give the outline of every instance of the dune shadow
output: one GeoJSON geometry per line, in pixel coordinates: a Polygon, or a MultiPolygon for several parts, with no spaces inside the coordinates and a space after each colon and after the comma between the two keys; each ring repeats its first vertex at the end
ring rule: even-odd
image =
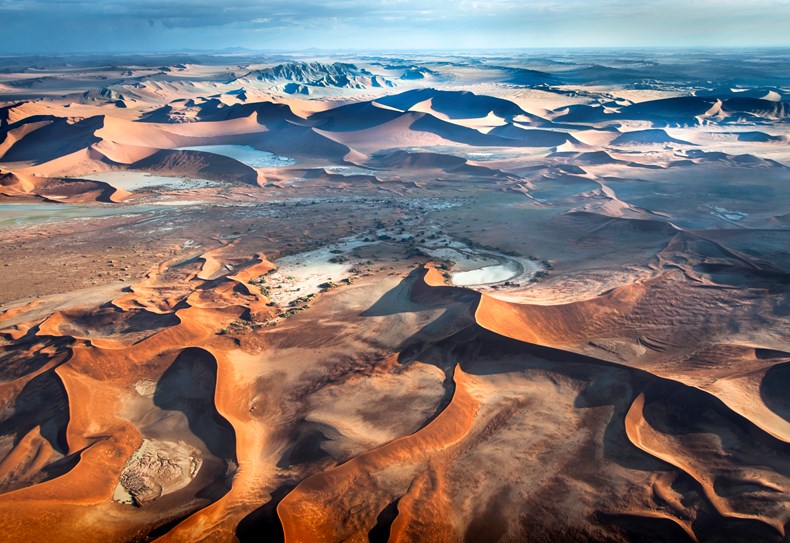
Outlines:
{"type": "Polygon", "coordinates": [[[398,514],[398,507],[399,498],[389,503],[378,515],[376,519],[376,524],[372,527],[368,533],[368,539],[369,543],[388,543],[391,531],[391,527],[398,514]]]}
{"type": "Polygon", "coordinates": [[[176,171],[202,178],[236,182],[251,185],[257,185],[257,171],[253,168],[242,162],[229,157],[208,152],[188,150],[180,150],[162,149],[151,155],[131,164],[128,169],[155,173],[176,171]]]}
{"type": "Polygon", "coordinates": [[[603,454],[605,458],[626,468],[644,471],[660,471],[672,469],[670,465],[644,452],[631,443],[625,431],[625,417],[635,396],[650,380],[651,376],[639,370],[624,367],[617,364],[584,355],[516,340],[479,328],[479,339],[476,343],[477,352],[485,354],[485,358],[495,361],[499,359],[512,361],[513,365],[505,367],[495,363],[486,364],[474,363],[470,365],[461,363],[465,372],[481,375],[496,374],[517,369],[534,370],[560,375],[583,384],[573,402],[573,408],[580,409],[610,407],[612,412],[603,430],[603,454]]]}
{"type": "Polygon", "coordinates": [[[480,299],[480,294],[472,290],[453,286],[428,286],[422,282],[422,276],[426,273],[424,268],[415,268],[394,287],[383,295],[367,309],[360,313],[360,317],[379,317],[430,309],[437,309],[461,303],[473,305],[480,299]]]}
{"type": "Polygon", "coordinates": [[[67,323],[60,326],[63,333],[79,336],[111,336],[133,334],[141,334],[145,337],[149,337],[159,331],[177,325],[181,320],[173,313],[157,313],[142,309],[137,309],[125,311],[110,305],[106,305],[95,311],[71,312],[67,323]]]}
{"type": "Polygon", "coordinates": [[[283,453],[277,463],[277,468],[286,469],[292,466],[318,462],[330,456],[323,448],[323,444],[339,437],[337,431],[331,426],[301,419],[297,425],[289,440],[290,444],[283,453]]]}
{"type": "Polygon", "coordinates": [[[379,317],[423,309],[422,307],[412,301],[411,296],[411,289],[415,276],[414,271],[402,280],[394,287],[386,292],[367,309],[360,313],[360,317],[379,317]]]}
{"type": "MultiPolygon", "coordinates": [[[[39,164],[80,151],[102,140],[94,134],[103,127],[103,116],[88,117],[74,122],[68,119],[50,115],[41,115],[34,118],[39,121],[48,121],[46,125],[34,131],[14,145],[3,156],[3,162],[29,161],[39,164]]],[[[31,117],[5,126],[5,131],[24,126],[32,121],[31,117]]]]}
{"type": "Polygon", "coordinates": [[[676,523],[669,519],[657,517],[642,516],[635,514],[609,514],[599,513],[597,516],[599,521],[605,524],[616,525],[628,541],[636,541],[648,543],[672,543],[691,542],[695,541],[676,523]]]}
{"type": "Polygon", "coordinates": [[[760,396],[767,407],[773,412],[787,421],[790,421],[790,363],[783,363],[769,368],[764,375],[760,385],[760,396]]]}
{"type": "MultiPolygon", "coordinates": [[[[10,410],[12,415],[0,422],[0,439],[11,438],[10,446],[5,452],[8,456],[12,455],[23,439],[37,428],[41,437],[49,443],[53,450],[63,456],[52,461],[52,457],[44,447],[40,447],[33,441],[34,450],[23,451],[22,458],[32,453],[45,459],[48,463],[41,466],[37,473],[29,471],[31,459],[13,461],[12,469],[0,481],[0,494],[54,479],[70,471],[79,462],[80,452],[67,456],[68,452],[67,429],[70,419],[68,395],[62,383],[52,369],[31,379],[19,393],[10,410]]],[[[0,463],[7,458],[0,454],[0,463]]]]}
{"type": "Polygon", "coordinates": [[[197,348],[187,348],[179,354],[157,383],[153,399],[155,405],[165,410],[178,411],[185,415],[191,432],[204,442],[208,450],[215,456],[226,461],[236,462],[235,443],[235,432],[232,426],[216,409],[215,400],[217,365],[215,358],[207,351],[197,348]]]}
{"type": "Polygon", "coordinates": [[[48,348],[54,348],[58,354],[67,342],[66,338],[45,339],[42,344],[42,337],[26,337],[13,345],[0,351],[0,382],[10,382],[35,372],[51,361],[55,355],[43,353],[48,348]]]}
{"type": "Polygon", "coordinates": [[[703,511],[698,512],[698,517],[692,524],[693,531],[699,536],[700,541],[735,543],[787,543],[787,538],[782,536],[772,527],[757,519],[723,517],[714,511],[703,511]]]}
{"type": "MultiPolygon", "coordinates": [[[[790,454],[790,445],[768,433],[744,416],[734,411],[718,398],[697,389],[678,382],[663,380],[658,380],[645,389],[645,400],[643,416],[648,425],[659,433],[691,443],[705,435],[715,435],[719,441],[722,453],[743,468],[751,466],[770,469],[784,476],[790,475],[790,469],[781,459],[790,454]]],[[[782,395],[786,395],[787,388],[783,388],[782,395]]]]}
{"type": "Polygon", "coordinates": [[[66,434],[67,427],[70,419],[68,394],[60,379],[52,369],[30,380],[22,389],[14,402],[12,415],[0,423],[0,435],[15,435],[13,445],[17,446],[23,437],[35,428],[40,427],[40,435],[49,442],[53,449],[64,455],[68,453],[68,444],[66,434]]]}
{"type": "Polygon", "coordinates": [[[279,543],[284,542],[284,535],[282,525],[276,510],[278,505],[291,491],[297,484],[290,483],[277,488],[271,495],[270,500],[247,515],[242,520],[237,526],[235,535],[240,543],[264,541],[271,543],[279,543]]]}
{"type": "MultiPolygon", "coordinates": [[[[474,311],[479,298],[477,293],[454,287],[430,287],[418,283],[423,270],[417,268],[395,286],[384,294],[366,310],[360,313],[360,317],[381,317],[425,311],[443,311],[439,315],[427,322],[417,331],[402,341],[398,347],[398,363],[407,364],[423,356],[434,347],[440,344],[448,346],[454,343],[449,338],[459,338],[459,332],[471,329],[474,325],[474,311]],[[434,294],[426,296],[414,293],[417,288],[434,294]]],[[[422,360],[424,362],[431,363],[442,369],[449,367],[445,355],[440,362],[433,353],[434,361],[422,360]]],[[[470,339],[475,334],[469,334],[470,339]]]]}

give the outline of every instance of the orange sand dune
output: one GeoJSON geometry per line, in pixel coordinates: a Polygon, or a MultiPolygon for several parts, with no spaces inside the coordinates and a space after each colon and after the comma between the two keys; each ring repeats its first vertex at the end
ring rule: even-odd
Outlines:
{"type": "Polygon", "coordinates": [[[63,179],[16,173],[0,173],[0,195],[8,197],[38,197],[46,200],[72,203],[99,202],[122,202],[132,195],[126,191],[113,187],[107,183],[99,181],[63,179]]]}
{"type": "MultiPolygon", "coordinates": [[[[180,323],[146,338],[132,346],[125,347],[117,343],[88,339],[72,338],[82,344],[74,347],[69,360],[54,370],[65,388],[69,409],[65,441],[68,455],[78,455],[79,461],[68,473],[50,481],[4,495],[0,499],[0,508],[7,511],[3,518],[21,521],[21,511],[37,516],[55,500],[64,505],[62,513],[68,517],[49,516],[47,521],[25,530],[34,539],[38,539],[68,519],[72,526],[86,526],[95,520],[96,513],[101,509],[111,511],[119,506],[111,501],[120,472],[129,456],[141,443],[140,433],[134,424],[117,416],[128,393],[122,390],[151,369],[149,364],[159,356],[159,364],[167,364],[172,355],[162,358],[160,354],[173,353],[173,346],[204,342],[215,334],[217,323],[225,322],[244,311],[247,304],[235,307],[226,303],[215,308],[188,307],[173,312],[180,323]],[[102,478],[85,475],[98,470],[103,474],[102,478]]],[[[128,536],[139,528],[126,522],[117,522],[93,532],[91,537],[98,541],[128,536]]],[[[40,337],[59,336],[69,321],[68,313],[56,313],[39,326],[37,333],[40,337]]],[[[84,540],[85,535],[74,531],[74,540],[84,540]]],[[[22,441],[20,453],[33,445],[22,441]]],[[[4,462],[12,462],[14,457],[8,457],[4,462]]]]}
{"type": "Polygon", "coordinates": [[[482,295],[475,314],[476,321],[485,328],[508,337],[531,343],[548,346],[561,347],[577,344],[582,337],[588,336],[592,330],[616,319],[619,315],[629,312],[644,294],[647,288],[643,283],[620,287],[605,295],[588,301],[554,306],[520,305],[509,303],[490,296],[482,295]]]}
{"type": "MultiPolygon", "coordinates": [[[[365,502],[353,502],[354,496],[349,490],[366,484],[368,477],[376,472],[393,470],[397,466],[407,467],[424,461],[426,455],[436,455],[448,449],[463,438],[471,425],[477,407],[474,399],[467,391],[463,372],[457,367],[454,373],[455,392],[449,404],[439,416],[414,435],[397,440],[381,448],[359,456],[332,470],[314,476],[304,481],[279,504],[278,513],[282,521],[286,541],[336,541],[357,537],[371,528],[376,514],[391,500],[405,494],[409,480],[403,480],[403,474],[396,475],[391,489],[379,489],[386,493],[373,503],[373,496],[369,494],[365,502]],[[354,524],[337,525],[336,520],[341,511],[352,507],[357,513],[354,524]],[[311,505],[311,499],[327,505],[332,504],[340,510],[333,511],[311,505]]],[[[428,533],[430,538],[436,536],[441,540],[445,540],[440,531],[428,533]]],[[[440,508],[434,513],[441,514],[440,508]]]]}
{"type": "MultiPolygon", "coordinates": [[[[174,261],[150,272],[147,280],[108,306],[130,317],[148,306],[177,320],[131,344],[101,337],[97,332],[77,333],[83,318],[78,310],[59,311],[38,325],[35,332],[40,339],[70,336],[70,357],[49,373],[62,384],[68,407],[64,454],[77,459],[75,466],[59,477],[0,495],[0,507],[5,513],[5,527],[37,539],[49,531],[90,525],[99,513],[117,519],[90,533],[93,540],[127,539],[174,516],[173,499],[197,492],[190,486],[178,493],[160,498],[135,521],[118,514],[125,506],[111,501],[125,464],[150,429],[140,412],[134,390],[151,375],[164,375],[190,360],[206,360],[205,368],[216,368],[210,403],[235,437],[234,456],[239,465],[229,490],[209,503],[192,501],[193,513],[161,537],[161,541],[200,540],[232,540],[237,526],[254,513],[255,503],[270,499],[277,487],[277,459],[285,446],[282,436],[251,411],[250,397],[256,397],[256,357],[216,334],[219,328],[251,311],[267,318],[266,298],[247,283],[274,268],[262,254],[242,258],[235,242],[201,254],[191,265],[174,261]],[[51,509],[57,500],[59,514],[47,516],[46,522],[23,524],[51,509]],[[162,295],[174,297],[168,302],[156,301],[162,295]],[[104,474],[98,479],[89,475],[99,470],[104,474]]],[[[432,352],[453,349],[464,361],[451,364],[451,394],[422,428],[315,473],[305,472],[303,479],[275,507],[287,541],[331,541],[363,537],[377,527],[377,518],[388,506],[395,514],[388,531],[393,541],[428,537],[438,541],[456,541],[467,528],[455,513],[458,489],[452,465],[457,454],[471,455],[502,427],[523,404],[506,403],[499,413],[479,410],[497,394],[486,379],[504,379],[530,356],[505,363],[486,356],[476,363],[473,344],[486,344],[486,352],[530,352],[530,344],[552,347],[541,355],[566,360],[561,371],[633,375],[633,387],[656,378],[639,370],[599,362],[556,349],[582,345],[582,339],[613,325],[617,315],[630,312],[667,278],[660,278],[615,290],[597,299],[560,306],[517,305],[450,285],[433,265],[414,271],[404,284],[409,297],[398,304],[443,307],[455,304],[469,316],[444,322],[438,330],[426,331],[420,350],[388,357],[375,370],[387,377],[409,360],[431,360],[432,352]],[[486,366],[493,375],[479,372],[486,366]]],[[[748,492],[729,497],[721,495],[713,482],[737,475],[721,461],[697,462],[707,454],[695,441],[660,433],[643,413],[646,393],[660,406],[664,399],[648,390],[639,394],[623,418],[627,438],[648,455],[660,459],[697,480],[715,513],[729,518],[758,520],[780,533],[786,520],[778,508],[767,512],[756,511],[748,492]]],[[[29,481],[32,474],[60,457],[35,426],[0,464],[7,476],[29,481]]],[[[766,490],[784,488],[785,466],[764,456],[766,468],[745,470],[736,477],[766,490]]],[[[687,510],[654,512],[631,508],[620,509],[619,515],[662,520],[696,538],[698,529],[683,518],[687,510]]],[[[767,455],[777,446],[765,433],[754,450],[767,455]]],[[[723,404],[709,404],[724,415],[714,428],[725,428],[730,413],[723,404]]],[[[215,467],[219,461],[208,450],[204,461],[215,467]]],[[[656,491],[671,500],[672,490],[658,486],[656,491]]],[[[533,372],[547,369],[544,362],[534,366],[533,372]]],[[[700,391],[699,401],[715,401],[700,391]]],[[[211,437],[208,447],[219,446],[211,437]]]]}

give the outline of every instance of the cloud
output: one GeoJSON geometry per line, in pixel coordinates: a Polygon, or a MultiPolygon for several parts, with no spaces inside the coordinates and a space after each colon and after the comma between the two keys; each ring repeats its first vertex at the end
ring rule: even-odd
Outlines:
{"type": "Polygon", "coordinates": [[[0,36],[0,52],[68,50],[132,50],[240,46],[281,49],[317,46],[329,48],[418,48],[574,46],[652,46],[780,44],[790,45],[783,22],[790,19],[790,2],[779,0],[700,0],[694,3],[683,0],[533,0],[419,0],[305,0],[135,0],[113,1],[79,0],[0,0],[0,18],[5,26],[0,36]]]}

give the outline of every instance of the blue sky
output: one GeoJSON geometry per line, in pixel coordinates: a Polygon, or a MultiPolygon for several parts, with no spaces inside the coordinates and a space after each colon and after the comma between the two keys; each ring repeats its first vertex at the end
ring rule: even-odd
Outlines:
{"type": "Polygon", "coordinates": [[[330,1],[304,0],[0,0],[0,53],[59,52],[162,51],[182,49],[218,49],[235,46],[257,49],[296,50],[307,48],[387,50],[394,49],[521,48],[542,47],[697,47],[790,46],[790,0],[576,0],[554,1],[502,0],[484,1],[462,0],[338,0],[330,1]]]}

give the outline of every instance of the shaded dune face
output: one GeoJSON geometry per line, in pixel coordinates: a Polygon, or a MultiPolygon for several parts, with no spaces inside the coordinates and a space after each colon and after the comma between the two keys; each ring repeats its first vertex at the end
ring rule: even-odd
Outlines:
{"type": "Polygon", "coordinates": [[[6,413],[12,413],[0,423],[0,433],[4,439],[3,461],[0,465],[0,471],[4,485],[3,491],[9,491],[47,480],[60,475],[71,467],[74,459],[67,457],[69,450],[66,431],[69,420],[69,400],[62,383],[54,371],[49,370],[30,379],[19,392],[12,405],[6,407],[6,413]]]}
{"type": "Polygon", "coordinates": [[[257,181],[257,174],[255,170],[237,161],[217,155],[205,156],[205,154],[186,151],[167,151],[163,150],[155,153],[148,157],[132,164],[133,168],[145,171],[167,173],[178,175],[192,175],[199,178],[210,178],[220,176],[242,183],[255,185],[257,181]]]}
{"type": "MultiPolygon", "coordinates": [[[[3,160],[8,162],[21,161],[27,161],[46,162],[60,156],[68,155],[101,140],[93,133],[103,127],[103,117],[90,118],[76,123],[69,123],[66,119],[54,117],[46,120],[45,124],[22,139],[3,155],[3,160]],[[57,142],[55,146],[51,144],[57,142]]],[[[4,128],[9,131],[13,131],[16,125],[10,125],[4,128]]]]}
{"type": "Polygon", "coordinates": [[[157,383],[153,398],[154,404],[162,410],[182,412],[186,418],[190,429],[205,445],[208,450],[218,458],[228,462],[236,463],[235,452],[235,438],[232,426],[218,413],[214,403],[214,392],[216,388],[216,361],[210,353],[201,349],[191,348],[182,351],[169,367],[164,372],[157,383]]]}
{"type": "MultiPolygon", "coordinates": [[[[790,399],[786,393],[790,384],[790,364],[784,363],[769,368],[765,373],[760,384],[760,394],[767,407],[782,418],[790,421],[790,399]]],[[[778,353],[785,358],[787,357],[787,353],[778,353]]],[[[764,355],[769,356],[774,353],[764,353],[764,355]]]]}

